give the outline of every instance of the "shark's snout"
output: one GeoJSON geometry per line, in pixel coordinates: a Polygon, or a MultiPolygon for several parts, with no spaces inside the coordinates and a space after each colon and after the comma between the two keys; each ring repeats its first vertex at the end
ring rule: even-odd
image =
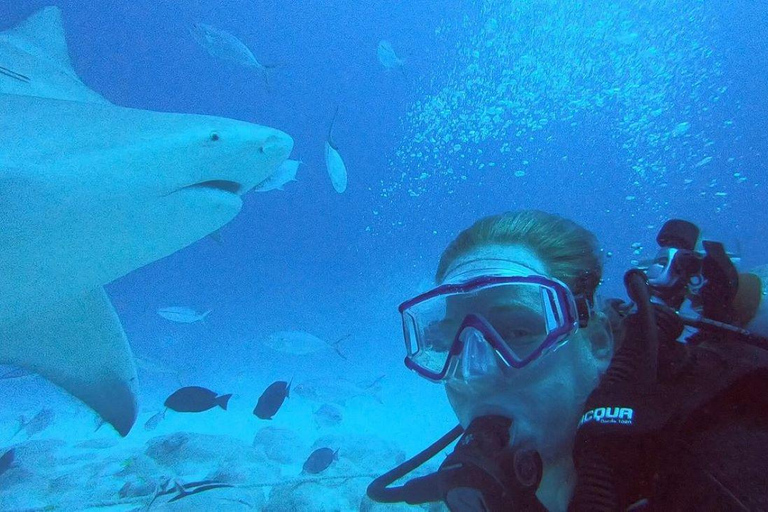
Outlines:
{"type": "Polygon", "coordinates": [[[236,130],[218,130],[206,135],[207,144],[199,151],[197,160],[187,157],[189,165],[186,173],[179,173],[179,180],[162,197],[183,191],[187,193],[204,193],[216,202],[222,199],[229,201],[226,196],[240,196],[270,175],[288,158],[293,147],[293,139],[282,131],[255,125],[242,126],[239,121],[235,126],[236,130]]]}
{"type": "Polygon", "coordinates": [[[293,142],[291,137],[283,133],[277,133],[266,138],[260,148],[259,151],[265,154],[267,157],[281,159],[287,159],[292,148],[293,142]]]}

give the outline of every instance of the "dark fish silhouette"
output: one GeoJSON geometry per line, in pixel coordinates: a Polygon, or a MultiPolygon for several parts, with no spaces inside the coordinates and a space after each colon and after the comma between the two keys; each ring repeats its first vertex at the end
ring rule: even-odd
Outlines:
{"type": "Polygon", "coordinates": [[[318,378],[298,384],[293,389],[295,395],[314,402],[321,403],[331,403],[343,406],[350,400],[357,397],[369,397],[374,399],[381,404],[382,400],[379,395],[382,385],[382,380],[386,376],[382,375],[370,382],[355,382],[342,377],[330,378],[318,378]]]}
{"type": "Polygon", "coordinates": [[[178,412],[203,412],[218,406],[225,410],[227,409],[228,402],[232,395],[228,394],[219,396],[214,392],[208,389],[196,386],[182,387],[167,398],[164,405],[168,408],[178,412]]]}
{"type": "Polygon", "coordinates": [[[319,448],[311,453],[310,455],[303,465],[303,472],[311,474],[316,474],[321,472],[328,468],[333,461],[338,459],[338,449],[335,451],[329,448],[319,448]]]}
{"type": "Polygon", "coordinates": [[[276,381],[267,387],[259,399],[256,406],[253,411],[254,415],[261,419],[270,419],[275,415],[289,395],[290,383],[283,381],[276,381]]]}
{"type": "Polygon", "coordinates": [[[15,454],[15,450],[12,448],[5,452],[0,458],[0,475],[6,472],[12,465],[14,460],[15,454]]]}

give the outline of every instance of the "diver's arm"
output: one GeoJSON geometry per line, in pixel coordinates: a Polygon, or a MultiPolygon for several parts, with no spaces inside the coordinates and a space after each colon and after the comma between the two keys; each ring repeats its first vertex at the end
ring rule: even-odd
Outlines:
{"type": "Polygon", "coordinates": [[[768,472],[768,400],[764,392],[768,387],[768,370],[760,369],[735,382],[727,391],[711,402],[689,420],[679,444],[668,451],[656,481],[658,485],[651,503],[656,510],[768,510],[768,487],[765,483],[768,472]]]}

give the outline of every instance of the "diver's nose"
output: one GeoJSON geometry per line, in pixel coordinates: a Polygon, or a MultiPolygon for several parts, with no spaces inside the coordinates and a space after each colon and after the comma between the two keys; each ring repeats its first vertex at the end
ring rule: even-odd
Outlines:
{"type": "Polygon", "coordinates": [[[463,346],[456,377],[462,378],[466,381],[485,377],[498,376],[500,372],[495,351],[492,346],[488,343],[482,333],[476,329],[472,328],[467,328],[461,335],[463,346]]]}

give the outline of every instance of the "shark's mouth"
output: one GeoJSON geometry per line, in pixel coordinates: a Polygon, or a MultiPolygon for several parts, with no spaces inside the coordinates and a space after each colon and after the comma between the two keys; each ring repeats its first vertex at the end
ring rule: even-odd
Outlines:
{"type": "Polygon", "coordinates": [[[181,189],[209,189],[222,191],[234,194],[239,194],[242,188],[241,184],[233,181],[225,180],[211,180],[202,182],[186,186],[181,189]]]}

